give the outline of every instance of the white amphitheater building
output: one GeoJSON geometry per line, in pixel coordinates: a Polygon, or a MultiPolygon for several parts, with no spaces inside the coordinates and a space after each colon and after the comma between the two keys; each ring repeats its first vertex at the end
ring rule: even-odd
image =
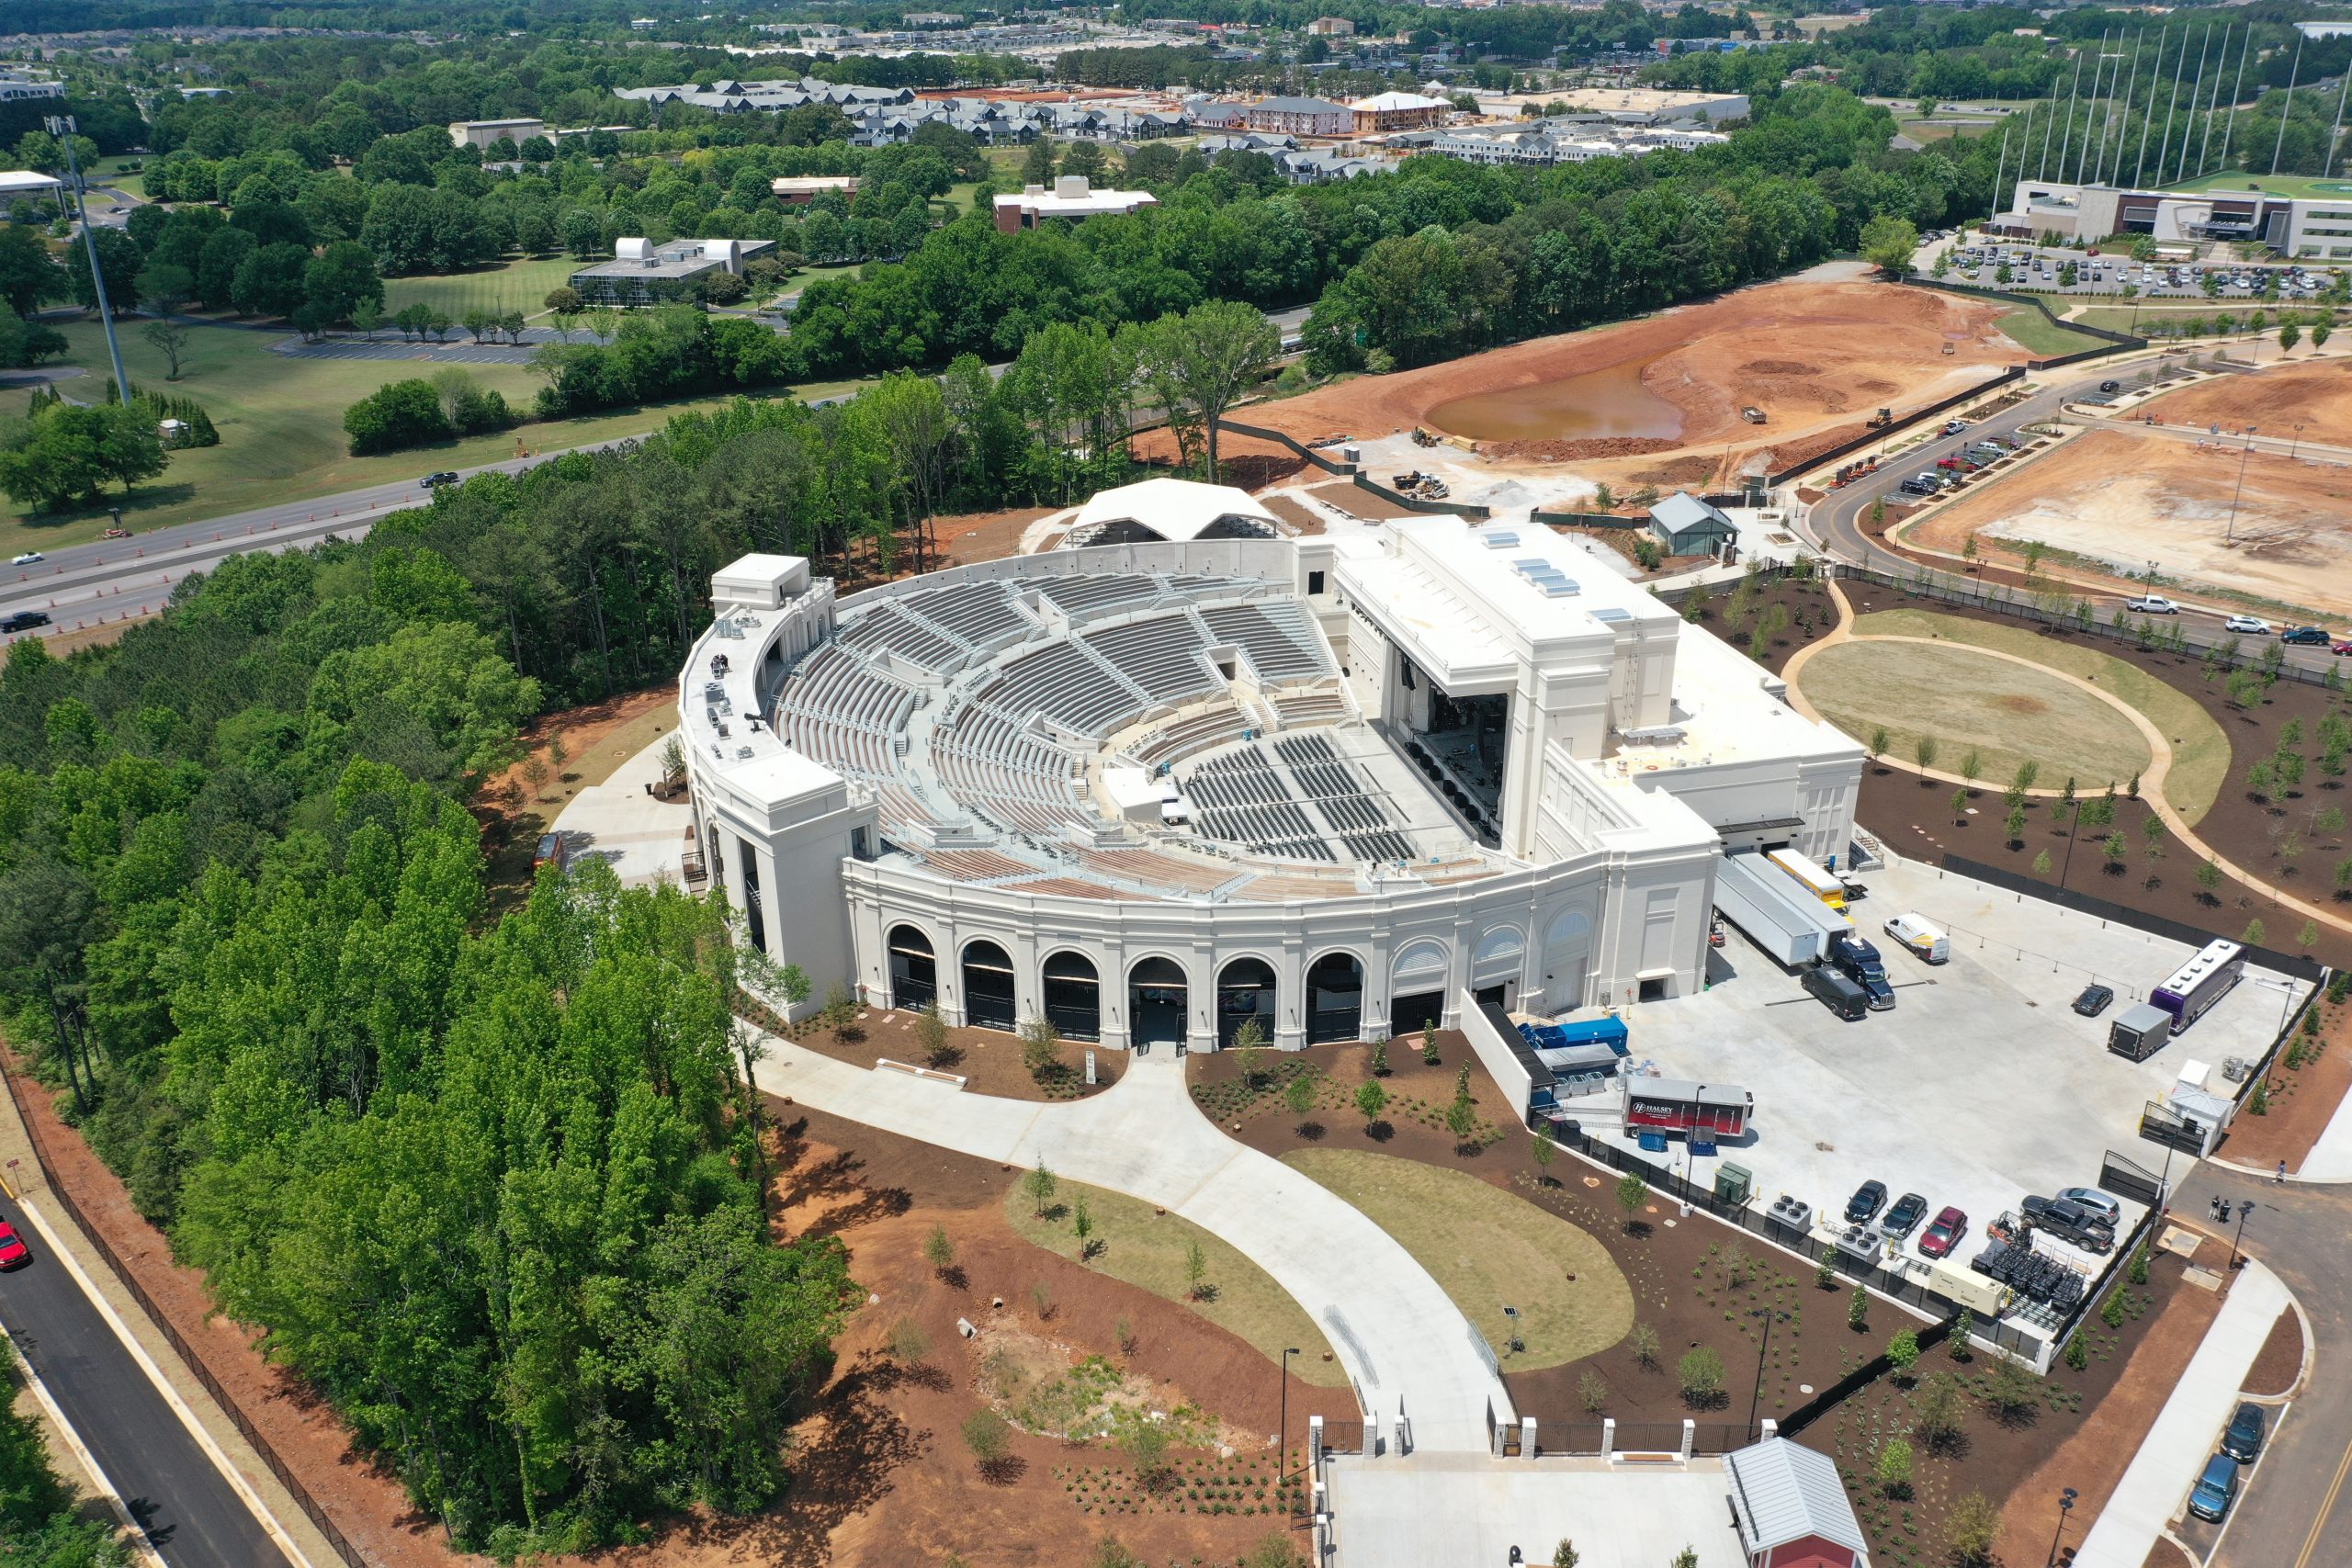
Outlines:
{"type": "Polygon", "coordinates": [[[1860,747],[1790,708],[1778,680],[1551,529],[1414,517],[1351,536],[1272,536],[1226,491],[1163,511],[1193,519],[1170,541],[1101,515],[1100,543],[939,571],[841,598],[797,557],[747,555],[713,577],[716,623],[695,648],[679,689],[698,846],[766,954],[885,1007],[938,1006],[949,1022],[1004,1030],[1043,1015],[1068,1039],[1215,1049],[1253,1017],[1282,1049],[1452,1025],[1478,999],[1541,1014],[1686,994],[1703,986],[1716,867],[1725,851],[1791,845],[1818,857],[1846,851],[1864,762],[1860,747]]]}

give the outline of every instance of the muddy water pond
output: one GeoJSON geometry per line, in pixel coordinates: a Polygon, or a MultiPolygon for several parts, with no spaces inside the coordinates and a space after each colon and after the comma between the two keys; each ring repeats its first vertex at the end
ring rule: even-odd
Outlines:
{"type": "Polygon", "coordinates": [[[1536,385],[1460,397],[1430,409],[1427,422],[1449,433],[1482,441],[1576,440],[1611,437],[1678,438],[1682,431],[1682,412],[1649,389],[1641,378],[1650,360],[1637,360],[1536,385]]]}

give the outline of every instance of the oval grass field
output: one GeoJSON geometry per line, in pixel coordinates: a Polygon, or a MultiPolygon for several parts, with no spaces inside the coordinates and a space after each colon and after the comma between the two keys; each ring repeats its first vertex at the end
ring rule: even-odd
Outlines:
{"type": "Polygon", "coordinates": [[[2039,763],[2038,787],[2059,788],[2071,776],[2082,793],[2096,793],[2111,782],[2120,791],[2151,761],[2147,743],[2130,719],[2097,696],[2030,667],[1959,645],[1860,640],[1822,648],[1801,669],[1798,686],[1819,711],[1844,732],[1867,745],[1879,726],[1888,730],[1887,757],[1915,761],[1917,738],[1931,734],[1939,745],[1933,767],[1958,775],[1970,750],[1979,753],[1978,782],[1997,788],[2007,784],[2028,759],[2039,763]]]}

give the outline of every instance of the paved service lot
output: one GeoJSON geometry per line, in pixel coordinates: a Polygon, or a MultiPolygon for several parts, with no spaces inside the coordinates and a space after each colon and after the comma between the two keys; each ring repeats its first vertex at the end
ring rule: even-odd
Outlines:
{"type": "Polygon", "coordinates": [[[1661,1568],[1690,1546],[1700,1568],[1739,1568],[1746,1559],[1728,1516],[1728,1483],[1717,1460],[1696,1460],[1686,1467],[1618,1468],[1600,1459],[1494,1459],[1484,1456],[1418,1452],[1403,1459],[1340,1457],[1330,1462],[1329,1488],[1334,1520],[1335,1562],[1350,1568],[1501,1568],[1515,1545],[1530,1564],[1549,1562],[1560,1540],[1573,1539],[1582,1568],[1661,1568]]]}
{"type": "MultiPolygon", "coordinates": [[[[2142,1105],[2167,1089],[2190,1057],[2211,1065],[2217,1089],[2224,1056],[2257,1055],[2280,1025],[2287,993],[2254,972],[2181,1038],[2139,1065],[2104,1050],[2109,1021],[2189,956],[2193,949],[1906,862],[1861,875],[1871,896],[1854,908],[1858,927],[1880,947],[1899,998],[1894,1010],[1843,1022],[1732,928],[1711,989],[1696,996],[1638,1006],[1629,1013],[1634,1062],[1653,1061],[1664,1076],[1747,1088],[1757,1103],[1747,1140],[1696,1163],[1702,1179],[1721,1159],[1748,1167],[1759,1201],[1790,1192],[1834,1218],[1862,1179],[1884,1180],[1892,1196],[1917,1190],[1934,1211],[1955,1203],[1971,1217],[1971,1234],[1955,1256],[1973,1257],[1984,1224],[2028,1193],[2095,1183],[2107,1147],[2159,1170],[2164,1150],[2135,1137],[2142,1105]],[[1952,961],[1931,967],[1894,945],[1879,928],[1901,911],[1918,910],[1952,935],[1952,961]],[[2115,988],[2118,1001],[2096,1021],[2075,1016],[2070,1000],[2094,978],[2115,988]]],[[[2171,1175],[2177,1187],[2191,1163],[2176,1157],[2171,1175]]]]}

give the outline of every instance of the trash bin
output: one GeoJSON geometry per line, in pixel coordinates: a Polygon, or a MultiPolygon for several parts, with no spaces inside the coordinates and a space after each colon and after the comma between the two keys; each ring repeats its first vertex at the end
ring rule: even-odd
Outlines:
{"type": "Polygon", "coordinates": [[[1667,1143],[1664,1133],[1645,1131],[1638,1134],[1637,1138],[1638,1146],[1645,1152],[1662,1153],[1666,1150],[1667,1143]]]}
{"type": "Polygon", "coordinates": [[[1725,1162],[1716,1168],[1713,1192],[1719,1200],[1735,1204],[1744,1204],[1749,1198],[1752,1187],[1752,1174],[1748,1168],[1737,1164],[1725,1162]]]}

